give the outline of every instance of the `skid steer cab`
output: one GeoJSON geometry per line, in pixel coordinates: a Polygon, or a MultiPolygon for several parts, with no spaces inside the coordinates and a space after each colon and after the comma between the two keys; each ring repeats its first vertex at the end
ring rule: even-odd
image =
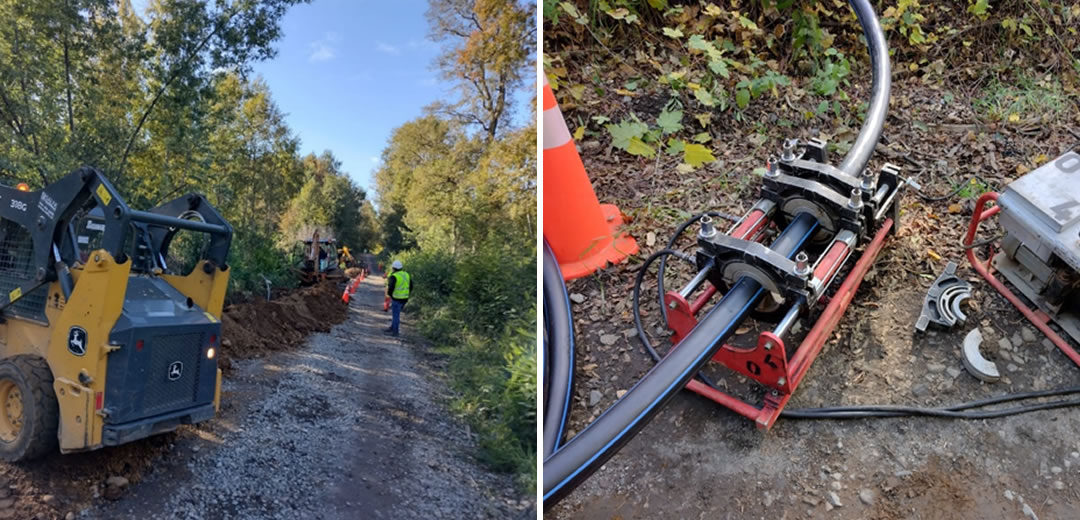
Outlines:
{"type": "Polygon", "coordinates": [[[221,335],[220,319],[228,278],[227,256],[233,230],[202,195],[190,194],[144,212],[130,209],[109,182],[95,169],[83,167],[39,191],[0,185],[0,458],[9,461],[26,460],[58,450],[67,453],[121,444],[212,418],[220,404],[221,376],[216,357],[221,335]]]}

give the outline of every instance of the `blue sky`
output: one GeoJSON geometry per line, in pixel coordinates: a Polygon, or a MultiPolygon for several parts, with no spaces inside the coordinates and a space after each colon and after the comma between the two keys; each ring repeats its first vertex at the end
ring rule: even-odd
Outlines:
{"type": "MultiPolygon", "coordinates": [[[[301,140],[302,154],[330,149],[357,183],[374,199],[374,172],[376,161],[394,128],[421,115],[423,107],[439,99],[453,99],[453,87],[440,79],[432,64],[440,49],[438,44],[427,39],[426,0],[315,0],[289,9],[281,24],[283,37],[273,44],[279,53],[274,59],[254,64],[254,71],[266,81],[277,104],[287,116],[288,125],[301,140]]],[[[133,0],[134,7],[141,13],[150,0],[133,0]]]]}
{"type": "Polygon", "coordinates": [[[385,145],[392,129],[421,115],[423,107],[438,99],[448,99],[453,95],[452,86],[444,83],[431,65],[439,50],[438,45],[427,39],[426,1],[417,0],[387,1],[316,0],[312,3],[291,7],[282,22],[283,37],[275,45],[279,53],[273,60],[255,64],[254,69],[267,83],[277,104],[286,113],[289,125],[301,139],[303,153],[331,150],[354,179],[373,196],[376,161],[385,145]]]}

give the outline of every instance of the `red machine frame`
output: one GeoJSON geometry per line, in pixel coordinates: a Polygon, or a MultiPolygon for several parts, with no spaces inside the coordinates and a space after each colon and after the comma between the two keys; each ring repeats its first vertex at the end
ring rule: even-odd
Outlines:
{"type": "MultiPolygon", "coordinates": [[[[749,419],[753,420],[759,429],[770,430],[849,305],[862,280],[879,253],[894,223],[889,217],[883,223],[841,286],[833,296],[813,327],[789,359],[783,339],[770,331],[761,332],[756,346],[748,349],[724,344],[711,359],[772,389],[764,397],[764,403],[759,407],[711,387],[696,379],[690,381],[685,388],[724,406],[749,419]]],[[[696,315],[717,292],[717,288],[706,282],[707,288],[691,303],[676,290],[665,293],[665,303],[668,308],[668,326],[674,332],[672,340],[675,347],[697,324],[696,315]]],[[[822,280],[825,287],[833,281],[843,264],[853,251],[845,242],[834,241],[815,269],[812,277],[822,280]]],[[[731,235],[737,238],[759,238],[770,222],[763,211],[755,209],[739,223],[731,235]]]]}
{"type": "Polygon", "coordinates": [[[988,201],[997,201],[1000,193],[988,192],[980,196],[977,200],[969,226],[963,242],[966,249],[966,256],[976,271],[993,287],[1012,304],[1036,327],[1068,357],[1080,367],[1080,355],[1069,345],[1067,341],[1049,327],[1050,317],[1044,312],[1037,309],[1033,310],[1023,302],[1002,282],[995,277],[992,271],[993,243],[988,244],[990,252],[985,262],[978,259],[972,245],[980,223],[998,213],[1002,209],[999,205],[983,210],[988,201]]]}

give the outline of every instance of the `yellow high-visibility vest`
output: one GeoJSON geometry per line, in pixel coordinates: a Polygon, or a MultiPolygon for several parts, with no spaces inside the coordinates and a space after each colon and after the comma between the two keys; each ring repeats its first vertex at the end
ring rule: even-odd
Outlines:
{"type": "Polygon", "coordinates": [[[395,279],[395,286],[391,296],[395,299],[408,299],[410,291],[411,285],[410,275],[406,272],[402,270],[392,272],[390,276],[395,279]]]}

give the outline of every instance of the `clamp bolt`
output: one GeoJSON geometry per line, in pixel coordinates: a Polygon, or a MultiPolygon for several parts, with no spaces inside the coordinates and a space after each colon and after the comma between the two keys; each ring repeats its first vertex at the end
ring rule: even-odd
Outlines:
{"type": "Polygon", "coordinates": [[[779,174],[777,162],[777,158],[774,156],[769,156],[766,169],[765,176],[771,178],[777,177],[779,174]]]}
{"type": "Polygon", "coordinates": [[[869,169],[865,169],[863,173],[860,186],[863,191],[869,192],[873,191],[875,187],[876,181],[872,173],[869,169]]]}
{"type": "Polygon", "coordinates": [[[764,349],[766,350],[770,350],[775,346],[773,342],[771,341],[766,341],[764,345],[764,349]]]}
{"type": "Polygon", "coordinates": [[[678,306],[677,305],[676,301],[672,300],[668,305],[668,306],[670,309],[674,309],[678,306]]]}
{"type": "Polygon", "coordinates": [[[789,139],[784,141],[783,146],[783,151],[782,155],[781,160],[785,162],[789,162],[795,159],[795,148],[797,143],[797,139],[789,139]]]}
{"type": "Polygon", "coordinates": [[[856,189],[852,189],[850,198],[848,204],[850,208],[857,210],[861,209],[863,205],[862,197],[862,193],[860,189],[854,188],[856,189]]]}
{"type": "Polygon", "coordinates": [[[777,385],[782,386],[786,384],[786,378],[782,377],[780,377],[777,381],[777,385]]]}
{"type": "Polygon", "coordinates": [[[703,238],[710,238],[716,235],[716,230],[713,224],[713,221],[711,217],[707,215],[705,215],[700,218],[699,222],[701,226],[699,232],[699,236],[703,238]]]}
{"type": "Polygon", "coordinates": [[[797,275],[804,277],[810,273],[810,270],[808,260],[808,256],[805,251],[801,251],[796,255],[795,262],[795,271],[797,275]]]}

